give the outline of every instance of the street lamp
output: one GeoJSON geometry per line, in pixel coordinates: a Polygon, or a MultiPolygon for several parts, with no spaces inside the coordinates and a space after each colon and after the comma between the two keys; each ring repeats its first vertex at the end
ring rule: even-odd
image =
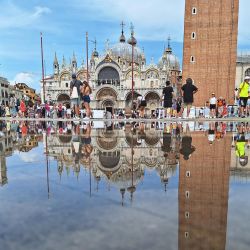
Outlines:
{"type": "Polygon", "coordinates": [[[132,73],[131,71],[132,75],[132,86],[131,90],[132,92],[131,91],[132,97],[131,97],[132,99],[132,110],[133,108],[134,92],[134,47],[136,46],[137,42],[137,41],[134,36],[134,27],[132,23],[131,24],[130,28],[131,30],[131,36],[128,41],[128,42],[132,47],[132,73]]]}

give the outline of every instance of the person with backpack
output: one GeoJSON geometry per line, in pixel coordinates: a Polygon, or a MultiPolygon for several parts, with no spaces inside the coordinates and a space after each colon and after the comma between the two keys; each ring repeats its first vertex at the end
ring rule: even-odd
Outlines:
{"type": "Polygon", "coordinates": [[[249,84],[250,78],[249,76],[245,76],[244,80],[245,81],[241,83],[239,87],[239,91],[240,107],[240,114],[239,114],[243,119],[246,115],[246,109],[249,96],[249,84]]]}
{"type": "Polygon", "coordinates": [[[75,117],[78,118],[79,116],[79,108],[81,100],[81,90],[82,82],[79,80],[77,78],[75,73],[73,73],[72,76],[72,81],[70,83],[70,91],[71,103],[73,110],[74,108],[75,117]]]}

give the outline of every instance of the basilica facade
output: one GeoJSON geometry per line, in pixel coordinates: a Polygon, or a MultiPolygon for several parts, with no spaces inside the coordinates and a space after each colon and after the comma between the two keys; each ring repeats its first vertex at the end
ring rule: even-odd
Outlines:
{"type": "MultiPolygon", "coordinates": [[[[60,65],[55,53],[54,63],[53,64],[54,74],[45,78],[45,95],[47,100],[54,102],[60,102],[64,103],[70,101],[70,83],[72,73],[76,73],[78,79],[82,81],[87,80],[87,71],[89,75],[89,83],[93,91],[91,97],[91,109],[104,110],[108,108],[113,110],[122,109],[132,104],[132,71],[134,80],[134,100],[140,93],[147,101],[147,112],[149,113],[161,106],[161,102],[162,90],[165,85],[166,80],[170,80],[174,87],[177,83],[181,72],[178,58],[173,53],[169,42],[157,64],[151,63],[147,65],[144,50],[139,48],[135,39],[133,29],[131,29],[131,37],[126,41],[123,28],[118,43],[110,47],[108,44],[103,55],[99,55],[95,46],[88,64],[88,72],[84,61],[79,66],[75,54],[68,65],[64,57],[60,65]]],[[[43,86],[41,86],[41,96],[43,96],[43,86]]]]}

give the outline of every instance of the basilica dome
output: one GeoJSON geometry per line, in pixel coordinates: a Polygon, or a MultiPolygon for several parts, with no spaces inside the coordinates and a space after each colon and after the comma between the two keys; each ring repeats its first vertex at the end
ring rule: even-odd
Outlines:
{"type": "MultiPolygon", "coordinates": [[[[129,44],[124,42],[120,42],[116,44],[111,48],[111,55],[114,59],[118,60],[119,59],[129,61],[131,62],[132,60],[132,46],[129,44]]],[[[139,64],[140,64],[143,59],[145,58],[144,54],[140,48],[135,46],[134,49],[134,61],[139,64]]]]}
{"type": "Polygon", "coordinates": [[[131,34],[131,38],[128,39],[128,42],[126,42],[126,38],[125,38],[123,30],[118,43],[114,45],[113,46],[110,50],[111,55],[113,58],[114,59],[118,61],[120,60],[124,60],[130,62],[132,61],[132,43],[134,46],[134,62],[140,64],[145,58],[145,56],[143,52],[140,48],[136,46],[137,42],[136,38],[134,37],[134,33],[131,34]]]}
{"type": "Polygon", "coordinates": [[[168,68],[171,70],[175,70],[180,71],[180,64],[178,58],[172,52],[172,50],[169,45],[168,47],[164,52],[162,56],[159,61],[158,66],[161,69],[163,69],[164,65],[167,69],[168,68]]]}

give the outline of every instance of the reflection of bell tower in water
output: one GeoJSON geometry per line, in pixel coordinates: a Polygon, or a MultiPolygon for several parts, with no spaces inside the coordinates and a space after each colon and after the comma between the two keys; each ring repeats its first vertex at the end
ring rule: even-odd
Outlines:
{"type": "Polygon", "coordinates": [[[215,141],[214,144],[210,145],[206,136],[204,136],[204,132],[194,132],[192,135],[192,145],[196,148],[189,160],[184,160],[182,155],[180,161],[179,186],[179,225],[178,244],[180,250],[211,249],[225,249],[226,243],[227,222],[228,200],[228,196],[230,168],[231,136],[228,135],[219,141],[215,141]]]}

